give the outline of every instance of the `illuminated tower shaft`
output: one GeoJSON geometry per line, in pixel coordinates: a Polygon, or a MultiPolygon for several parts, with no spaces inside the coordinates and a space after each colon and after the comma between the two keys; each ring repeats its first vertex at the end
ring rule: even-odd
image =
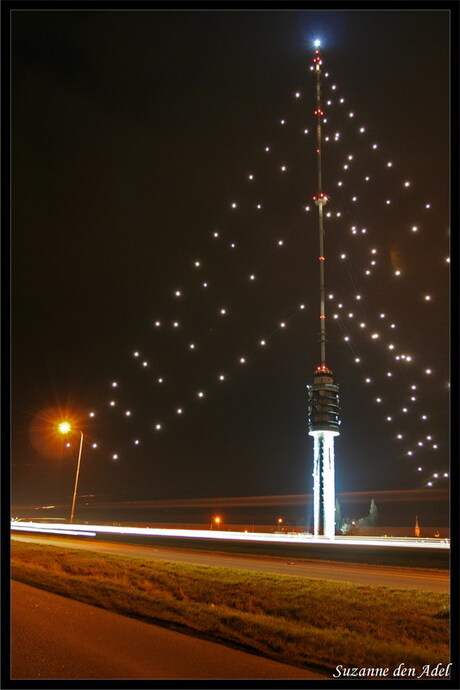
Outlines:
{"type": "Polygon", "coordinates": [[[320,349],[320,364],[315,368],[313,384],[308,387],[308,421],[309,433],[314,439],[313,486],[313,515],[315,536],[321,533],[328,538],[335,538],[335,479],[334,456],[334,436],[339,435],[339,408],[338,385],[334,384],[332,371],[326,366],[325,271],[323,207],[328,203],[328,197],[322,190],[322,171],[321,148],[322,142],[321,119],[324,115],[321,102],[321,57],[317,49],[313,61],[316,77],[316,114],[318,192],[313,198],[318,209],[319,235],[319,265],[320,311],[319,315],[320,325],[319,337],[320,349]]]}

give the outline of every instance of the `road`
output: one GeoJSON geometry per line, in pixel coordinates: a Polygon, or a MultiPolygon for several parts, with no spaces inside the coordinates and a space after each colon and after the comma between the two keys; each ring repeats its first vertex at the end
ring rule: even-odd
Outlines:
{"type": "Polygon", "coordinates": [[[12,657],[11,678],[16,679],[198,679],[324,679],[330,677],[273,661],[228,647],[130,618],[13,581],[12,586],[12,624],[11,633],[12,657]]]}
{"type": "Polygon", "coordinates": [[[238,554],[204,552],[164,547],[126,544],[114,542],[93,541],[86,539],[67,539],[56,537],[29,535],[14,535],[12,539],[52,544],[71,548],[92,550],[105,553],[113,553],[151,559],[158,559],[218,567],[224,567],[291,575],[368,585],[385,586],[399,589],[403,588],[442,591],[449,591],[450,579],[448,571],[388,566],[378,566],[348,563],[335,563],[323,561],[285,560],[280,558],[247,556],[238,554]]]}

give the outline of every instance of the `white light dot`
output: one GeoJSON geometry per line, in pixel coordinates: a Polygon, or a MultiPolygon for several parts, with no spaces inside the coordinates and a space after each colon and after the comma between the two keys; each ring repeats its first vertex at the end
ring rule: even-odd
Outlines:
{"type": "Polygon", "coordinates": [[[179,415],[183,413],[183,412],[182,408],[177,408],[177,410],[176,411],[178,415],[179,413],[179,415]]]}
{"type": "Polygon", "coordinates": [[[266,341],[265,340],[261,340],[260,343],[261,346],[265,346],[266,345],[266,341]]]}
{"type": "Polygon", "coordinates": [[[401,440],[403,437],[403,435],[402,434],[398,434],[397,437],[397,438],[401,440]]]}
{"type": "Polygon", "coordinates": [[[235,209],[237,206],[236,202],[232,202],[231,204],[231,208],[235,209]]]}
{"type": "Polygon", "coordinates": [[[422,471],[423,468],[421,467],[416,468],[419,470],[417,471],[422,471]]]}
{"type": "Polygon", "coordinates": [[[413,454],[413,452],[412,451],[408,451],[407,454],[407,455],[412,456],[413,454]]]}
{"type": "Polygon", "coordinates": [[[209,285],[207,284],[209,283],[205,282],[202,284],[205,288],[209,285]]]}
{"type": "Polygon", "coordinates": [[[375,333],[371,335],[372,340],[373,339],[375,339],[379,338],[379,334],[375,333]]]}
{"type": "Polygon", "coordinates": [[[196,266],[194,267],[200,267],[201,265],[202,264],[198,261],[195,261],[194,265],[196,266]]]}
{"type": "Polygon", "coordinates": [[[94,417],[95,415],[95,413],[94,412],[90,412],[89,415],[89,417],[94,417]]]}
{"type": "Polygon", "coordinates": [[[387,376],[390,377],[392,376],[392,372],[387,372],[387,376]]]}
{"type": "Polygon", "coordinates": [[[126,416],[131,416],[131,411],[127,410],[125,413],[126,416]]]}
{"type": "Polygon", "coordinates": [[[366,326],[367,325],[363,322],[362,322],[358,325],[360,325],[360,328],[365,328],[366,326]]]}
{"type": "Polygon", "coordinates": [[[431,208],[431,204],[429,203],[428,202],[425,206],[426,209],[430,209],[431,208]]]}
{"type": "Polygon", "coordinates": [[[204,392],[200,391],[199,391],[197,395],[199,398],[203,398],[204,396],[204,392]]]}
{"type": "Polygon", "coordinates": [[[346,254],[341,254],[340,257],[341,259],[345,259],[346,258],[346,254]]]}
{"type": "Polygon", "coordinates": [[[257,209],[259,209],[259,211],[262,207],[262,205],[261,204],[257,204],[257,209]]]}
{"type": "Polygon", "coordinates": [[[338,181],[337,184],[339,187],[343,185],[343,182],[342,181],[338,181]]]}
{"type": "Polygon", "coordinates": [[[390,160],[387,164],[387,167],[392,167],[393,164],[390,160]]]}
{"type": "Polygon", "coordinates": [[[242,356],[239,360],[240,363],[242,364],[246,363],[246,359],[243,357],[242,356]]]}
{"type": "Polygon", "coordinates": [[[254,175],[253,174],[249,174],[248,177],[249,180],[253,180],[254,179],[254,175]]]}
{"type": "Polygon", "coordinates": [[[145,367],[149,366],[148,365],[148,363],[149,362],[145,361],[141,364],[145,367]]]}
{"type": "Polygon", "coordinates": [[[410,182],[409,181],[405,181],[404,184],[405,187],[409,187],[410,186],[410,182]]]}
{"type": "Polygon", "coordinates": [[[431,481],[429,482],[427,482],[427,486],[431,486],[430,487],[433,485],[431,481]]]}
{"type": "Polygon", "coordinates": [[[368,181],[366,182],[370,181],[370,177],[368,176],[366,176],[365,179],[365,181],[368,181]]]}
{"type": "Polygon", "coordinates": [[[427,415],[422,415],[421,418],[422,420],[426,420],[428,419],[427,415]]]}
{"type": "Polygon", "coordinates": [[[444,476],[446,478],[450,475],[448,473],[444,473],[443,477],[444,476]]]}
{"type": "Polygon", "coordinates": [[[214,232],[213,235],[214,238],[218,238],[219,237],[219,233],[218,232],[214,232]]]}
{"type": "Polygon", "coordinates": [[[181,292],[180,290],[176,290],[174,294],[175,294],[176,297],[180,297],[182,293],[181,292]]]}
{"type": "Polygon", "coordinates": [[[358,300],[361,300],[361,295],[357,294],[359,295],[357,295],[354,297],[358,300]]]}
{"type": "Polygon", "coordinates": [[[154,323],[155,327],[159,327],[161,326],[161,322],[159,321],[157,321],[154,323]]]}
{"type": "Polygon", "coordinates": [[[283,118],[280,122],[281,125],[284,125],[285,124],[285,120],[283,118]]]}
{"type": "Polygon", "coordinates": [[[249,277],[249,278],[251,281],[255,280],[255,275],[251,274],[249,277]]]}
{"type": "Polygon", "coordinates": [[[227,312],[225,308],[221,308],[220,310],[220,314],[223,315],[225,315],[227,312]]]}
{"type": "Polygon", "coordinates": [[[118,383],[117,385],[117,382],[112,382],[112,387],[117,387],[118,383]]]}
{"type": "Polygon", "coordinates": [[[355,361],[356,363],[360,363],[361,359],[358,357],[354,359],[356,360],[355,361]]]}
{"type": "Polygon", "coordinates": [[[266,152],[269,152],[270,151],[270,147],[268,146],[266,146],[265,149],[266,152]]]}
{"type": "Polygon", "coordinates": [[[305,129],[304,132],[304,134],[308,134],[309,130],[307,129],[305,129]]]}
{"type": "Polygon", "coordinates": [[[283,246],[284,242],[283,240],[279,240],[278,243],[279,246],[283,246]]]}
{"type": "Polygon", "coordinates": [[[401,275],[401,271],[399,270],[395,270],[394,273],[396,276],[400,276],[401,275]]]}
{"type": "Polygon", "coordinates": [[[135,439],[134,442],[135,445],[139,445],[139,440],[137,439],[135,439]]]}
{"type": "Polygon", "coordinates": [[[118,459],[118,454],[113,454],[112,457],[114,459],[118,459]]]}
{"type": "Polygon", "coordinates": [[[224,381],[225,379],[225,375],[221,374],[220,374],[218,378],[219,378],[220,381],[224,381]]]}
{"type": "Polygon", "coordinates": [[[133,353],[134,358],[135,357],[138,357],[139,355],[139,351],[138,353],[137,351],[133,353]]]}
{"type": "Polygon", "coordinates": [[[284,171],[282,172],[286,171],[286,166],[284,165],[282,166],[281,167],[281,171],[284,171]]]}
{"type": "Polygon", "coordinates": [[[115,401],[110,401],[110,406],[115,406],[116,402],[115,404],[115,401]]]}
{"type": "Polygon", "coordinates": [[[359,130],[360,133],[364,133],[365,132],[365,128],[363,127],[362,126],[359,130]]]}
{"type": "Polygon", "coordinates": [[[179,327],[179,322],[173,322],[172,326],[173,324],[173,328],[174,326],[175,328],[179,327]]]}
{"type": "Polygon", "coordinates": [[[306,305],[302,304],[298,307],[302,310],[306,309],[305,308],[305,306],[306,305]]]}
{"type": "Polygon", "coordinates": [[[429,301],[431,300],[431,296],[429,295],[425,295],[425,298],[424,296],[425,301],[429,301]]]}
{"type": "Polygon", "coordinates": [[[411,229],[413,232],[417,232],[418,230],[418,226],[412,226],[411,229]]]}
{"type": "Polygon", "coordinates": [[[350,112],[349,115],[350,118],[354,117],[354,113],[352,112],[350,112]]]}
{"type": "Polygon", "coordinates": [[[158,384],[159,383],[163,383],[164,379],[160,377],[160,378],[157,379],[158,384]]]}
{"type": "Polygon", "coordinates": [[[235,248],[236,246],[236,244],[235,243],[231,243],[230,246],[231,248],[235,248]]]}
{"type": "Polygon", "coordinates": [[[155,425],[155,429],[157,430],[161,430],[162,426],[160,423],[158,423],[155,425]]]}
{"type": "Polygon", "coordinates": [[[189,343],[189,348],[191,349],[195,349],[195,345],[196,344],[192,343],[190,345],[189,343]]]}
{"type": "Polygon", "coordinates": [[[98,448],[97,443],[93,443],[92,446],[92,448],[97,448],[97,446],[98,448]]]}
{"type": "Polygon", "coordinates": [[[301,94],[299,93],[301,92],[296,92],[295,95],[296,98],[299,98],[301,94]]]}
{"type": "Polygon", "coordinates": [[[381,403],[382,401],[382,399],[378,397],[377,399],[376,397],[376,401],[377,403],[381,403]]]}
{"type": "Polygon", "coordinates": [[[432,373],[432,370],[430,369],[426,369],[425,372],[428,376],[429,375],[432,373]]]}
{"type": "Polygon", "coordinates": [[[281,322],[280,325],[281,328],[285,328],[286,324],[285,322],[281,322]]]}
{"type": "Polygon", "coordinates": [[[373,149],[377,149],[378,147],[378,145],[377,144],[373,144],[372,147],[373,149]]]}

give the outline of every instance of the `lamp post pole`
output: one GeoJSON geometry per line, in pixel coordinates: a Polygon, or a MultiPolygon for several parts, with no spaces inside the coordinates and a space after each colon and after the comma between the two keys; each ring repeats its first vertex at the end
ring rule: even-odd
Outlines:
{"type": "Polygon", "coordinates": [[[73,495],[71,511],[70,520],[70,524],[73,524],[74,520],[74,515],[76,498],[79,476],[81,459],[83,442],[83,433],[80,429],[80,442],[78,458],[77,465],[75,483],[73,495]]]}

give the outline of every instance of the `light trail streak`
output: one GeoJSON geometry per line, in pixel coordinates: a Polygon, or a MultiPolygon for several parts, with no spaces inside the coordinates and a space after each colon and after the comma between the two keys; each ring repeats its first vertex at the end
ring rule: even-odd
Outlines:
{"type": "MultiPolygon", "coordinates": [[[[303,534],[275,534],[240,532],[185,529],[124,527],[105,525],[79,525],[80,533],[93,535],[112,534],[142,536],[146,537],[153,536],[218,540],[223,541],[227,540],[253,542],[320,544],[331,544],[343,546],[363,546],[376,545],[384,547],[399,546],[397,547],[450,549],[449,542],[432,539],[393,538],[383,537],[338,537],[333,542],[326,537],[303,534]]],[[[26,531],[38,533],[45,532],[50,532],[62,534],[78,534],[69,530],[68,525],[53,525],[52,529],[41,523],[30,523],[11,522],[12,531],[26,531]]]]}
{"type": "MultiPolygon", "coordinates": [[[[312,502],[312,494],[291,494],[287,495],[274,495],[235,497],[222,497],[175,499],[160,499],[132,501],[93,501],[88,505],[92,508],[119,509],[181,508],[210,508],[214,510],[217,505],[222,508],[227,507],[243,507],[286,506],[305,505],[312,502]]],[[[449,501],[449,489],[434,489],[428,493],[422,489],[414,489],[412,490],[397,490],[348,492],[336,493],[341,504],[354,503],[368,503],[374,498],[378,503],[389,502],[404,502],[415,501],[419,502],[434,501],[449,501]]],[[[37,510],[36,505],[22,505],[13,507],[12,512],[17,514],[27,510],[37,510]]],[[[64,504],[55,504],[56,509],[64,508],[64,504]]]]}
{"type": "Polygon", "coordinates": [[[17,530],[31,532],[50,533],[55,534],[75,536],[96,536],[96,532],[89,531],[83,528],[83,531],[79,530],[69,529],[67,524],[57,529],[55,525],[53,527],[43,526],[43,523],[18,523],[12,522],[11,527],[12,531],[17,530]],[[21,528],[17,526],[21,524],[21,528]]]}

